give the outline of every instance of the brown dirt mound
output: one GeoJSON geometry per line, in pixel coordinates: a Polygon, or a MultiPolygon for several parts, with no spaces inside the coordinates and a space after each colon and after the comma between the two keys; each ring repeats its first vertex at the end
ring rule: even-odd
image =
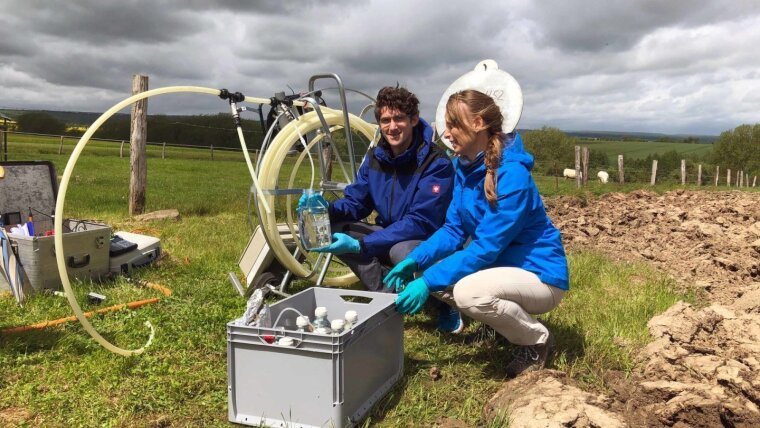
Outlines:
{"type": "Polygon", "coordinates": [[[629,380],[620,380],[612,385],[615,392],[611,397],[594,396],[570,389],[556,374],[528,376],[508,382],[485,409],[486,416],[493,414],[493,409],[509,405],[517,426],[615,426],[693,426],[760,426],[760,194],[739,192],[694,192],[680,190],[660,195],[643,190],[628,194],[612,193],[588,201],[566,197],[547,199],[546,206],[569,249],[596,249],[620,260],[645,260],[675,278],[681,287],[696,287],[704,290],[711,305],[699,310],[680,302],[650,321],[649,328],[655,340],[640,353],[637,366],[629,380]],[[550,408],[544,405],[543,397],[552,397],[550,408]],[[597,417],[610,418],[602,424],[597,417]],[[509,390],[521,390],[519,395],[509,390]]]}

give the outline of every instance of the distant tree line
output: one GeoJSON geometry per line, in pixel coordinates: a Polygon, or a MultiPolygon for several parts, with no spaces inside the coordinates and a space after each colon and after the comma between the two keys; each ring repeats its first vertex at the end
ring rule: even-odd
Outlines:
{"type": "MultiPolygon", "coordinates": [[[[575,146],[580,144],[578,138],[569,136],[559,129],[550,127],[544,127],[539,130],[532,130],[522,133],[525,149],[533,155],[536,163],[536,169],[538,173],[548,175],[561,175],[564,168],[575,164],[575,146]]],[[[604,168],[608,166],[609,160],[606,154],[597,150],[589,149],[589,168],[604,168]]]]}
{"type": "MultiPolygon", "coordinates": [[[[730,131],[723,132],[713,145],[712,151],[706,155],[687,154],[673,150],[663,153],[651,154],[643,158],[625,158],[626,179],[630,181],[649,181],[653,159],[658,161],[658,179],[680,180],[681,161],[686,159],[687,171],[694,171],[700,163],[703,169],[703,181],[713,180],[716,166],[720,166],[722,173],[731,168],[734,177],[740,170],[751,175],[760,174],[760,124],[742,125],[730,131]]],[[[536,162],[535,168],[538,173],[549,175],[561,174],[564,168],[573,167],[575,162],[574,146],[581,144],[578,138],[569,136],[557,128],[545,127],[538,130],[530,130],[522,133],[526,150],[533,154],[536,162]]],[[[592,149],[589,152],[589,168],[617,170],[616,158],[611,160],[604,152],[592,149]]],[[[674,142],[699,143],[698,137],[687,137],[681,140],[670,140],[674,142]]],[[[690,177],[695,173],[689,172],[690,177]]]]}
{"type": "Polygon", "coordinates": [[[755,174],[760,174],[760,123],[752,125],[744,124],[730,131],[723,131],[714,145],[711,159],[713,163],[720,165],[726,168],[730,168],[734,171],[740,171],[751,172],[755,174]]]}
{"type": "MultiPolygon", "coordinates": [[[[215,115],[176,116],[154,115],[148,116],[147,133],[147,141],[152,142],[197,146],[207,146],[238,148],[239,142],[236,129],[229,114],[220,113],[215,115]]],[[[129,140],[130,130],[130,121],[127,117],[106,121],[95,133],[96,138],[129,140]]],[[[242,128],[249,148],[260,148],[262,137],[262,132],[258,121],[248,120],[242,120],[242,128]]]]}
{"type": "MultiPolygon", "coordinates": [[[[152,115],[148,117],[147,132],[147,142],[199,146],[207,146],[238,148],[240,143],[230,114],[219,113],[214,115],[176,116],[152,115]]],[[[16,120],[19,132],[41,133],[46,134],[80,136],[83,132],[73,131],[66,132],[66,124],[46,112],[29,112],[18,116],[16,120]]],[[[130,119],[125,116],[114,116],[99,127],[93,136],[97,138],[129,141],[130,136],[130,119]]],[[[248,148],[259,148],[263,137],[259,121],[243,119],[241,124],[248,148]]]]}

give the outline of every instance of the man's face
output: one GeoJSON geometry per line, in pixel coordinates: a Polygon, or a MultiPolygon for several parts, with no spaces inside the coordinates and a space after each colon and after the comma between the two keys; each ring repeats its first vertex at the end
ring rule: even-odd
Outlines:
{"type": "Polygon", "coordinates": [[[383,107],[380,114],[379,123],[381,132],[389,144],[394,155],[398,155],[402,153],[411,145],[413,137],[413,129],[417,124],[419,120],[419,116],[417,115],[410,117],[404,113],[396,109],[391,109],[387,107],[383,107]]]}

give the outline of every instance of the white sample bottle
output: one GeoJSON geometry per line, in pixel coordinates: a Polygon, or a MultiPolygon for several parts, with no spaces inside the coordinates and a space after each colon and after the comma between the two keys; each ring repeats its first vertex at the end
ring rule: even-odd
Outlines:
{"type": "Polygon", "coordinates": [[[345,313],[345,324],[344,329],[347,331],[353,328],[358,322],[358,314],[355,310],[350,310],[345,313]]]}
{"type": "Polygon", "coordinates": [[[296,319],[296,323],[297,331],[300,332],[311,332],[312,328],[310,322],[309,317],[304,315],[305,316],[298,316],[296,319]]]}
{"type": "Polygon", "coordinates": [[[337,335],[341,334],[344,330],[345,322],[345,320],[341,319],[335,319],[331,321],[331,326],[332,334],[337,335]]]}
{"type": "Polygon", "coordinates": [[[299,224],[299,233],[301,242],[305,249],[309,250],[326,246],[332,242],[328,206],[323,203],[323,199],[312,198],[312,196],[318,194],[312,189],[305,189],[304,193],[307,197],[306,205],[298,212],[299,224]]]}

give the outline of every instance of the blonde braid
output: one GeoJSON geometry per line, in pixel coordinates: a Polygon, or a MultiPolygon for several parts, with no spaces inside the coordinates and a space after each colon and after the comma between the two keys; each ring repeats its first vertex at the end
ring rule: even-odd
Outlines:
{"type": "Polygon", "coordinates": [[[495,206],[498,195],[497,191],[498,179],[497,171],[501,161],[503,144],[502,141],[501,134],[500,132],[496,134],[492,134],[489,140],[488,148],[486,149],[484,162],[486,167],[486,174],[484,187],[486,198],[491,206],[495,206]]]}

